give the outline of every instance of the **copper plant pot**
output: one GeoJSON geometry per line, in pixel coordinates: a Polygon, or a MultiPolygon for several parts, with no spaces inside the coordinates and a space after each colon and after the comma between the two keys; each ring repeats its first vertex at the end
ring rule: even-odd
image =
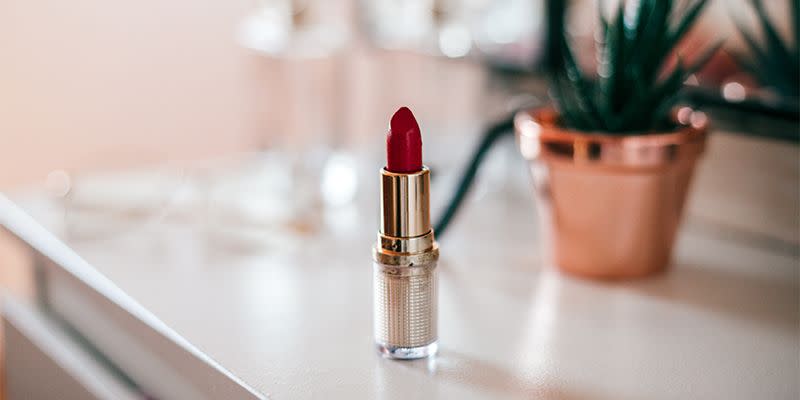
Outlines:
{"type": "Polygon", "coordinates": [[[544,249],[548,260],[570,274],[599,279],[621,279],[652,275],[665,270],[668,266],[676,232],[696,162],[704,149],[707,133],[707,121],[703,114],[684,108],[675,116],[679,126],[672,132],[622,136],[574,131],[560,127],[557,112],[550,107],[517,113],[514,123],[520,151],[530,164],[536,201],[543,230],[544,249]]]}

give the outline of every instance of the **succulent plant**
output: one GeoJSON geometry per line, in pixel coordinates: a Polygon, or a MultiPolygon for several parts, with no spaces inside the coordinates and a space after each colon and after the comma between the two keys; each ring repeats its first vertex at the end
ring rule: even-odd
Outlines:
{"type": "MultiPolygon", "coordinates": [[[[551,88],[564,124],[569,127],[585,131],[596,131],[617,134],[638,134],[654,130],[672,127],[670,111],[679,99],[679,94],[687,77],[702,67],[720,47],[721,43],[709,47],[691,64],[684,64],[680,57],[671,67],[675,47],[691,28],[708,0],[622,0],[614,18],[610,20],[600,16],[600,39],[597,47],[599,63],[597,77],[590,78],[580,69],[567,40],[564,19],[568,0],[545,0],[548,24],[544,66],[550,78],[551,88]]],[[[463,202],[489,149],[502,138],[513,134],[513,114],[486,128],[476,150],[461,177],[456,190],[434,228],[439,238],[443,235],[463,202]]]]}
{"type": "Polygon", "coordinates": [[[749,49],[750,57],[745,57],[737,53],[732,53],[738,64],[752,75],[759,83],[775,90],[778,94],[788,97],[796,98],[800,96],[800,0],[789,0],[792,17],[792,31],[794,43],[792,47],[781,38],[768,16],[761,0],[750,0],[751,4],[756,13],[763,39],[763,44],[758,41],[751,30],[745,27],[741,21],[737,21],[737,26],[749,49]]]}
{"type": "Polygon", "coordinates": [[[669,129],[672,125],[670,114],[677,101],[685,80],[704,65],[719,48],[721,42],[707,48],[693,61],[687,64],[675,50],[676,46],[692,27],[706,5],[707,0],[629,0],[621,2],[610,19],[603,15],[602,0],[599,9],[599,34],[596,46],[598,63],[596,76],[591,77],[581,70],[570,46],[564,29],[560,37],[550,39],[558,40],[559,62],[551,62],[550,71],[551,91],[565,126],[584,131],[600,131],[612,134],[639,134],[655,130],[669,129]]]}

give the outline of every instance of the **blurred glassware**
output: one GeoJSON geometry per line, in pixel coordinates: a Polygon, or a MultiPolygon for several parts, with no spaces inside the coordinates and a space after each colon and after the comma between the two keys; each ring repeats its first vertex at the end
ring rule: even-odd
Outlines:
{"type": "Polygon", "coordinates": [[[344,206],[350,203],[355,197],[358,186],[357,161],[352,156],[344,152],[339,152],[331,155],[327,160],[322,173],[321,185],[322,199],[327,206],[334,207],[344,206]]]}
{"type": "Polygon", "coordinates": [[[64,236],[70,240],[99,240],[109,237],[117,237],[156,224],[175,213],[188,194],[187,189],[191,181],[184,168],[169,164],[163,166],[139,169],[125,172],[115,171],[87,175],[73,176],[63,170],[55,170],[48,174],[45,184],[45,188],[63,215],[63,226],[64,236]]]}
{"type": "Polygon", "coordinates": [[[379,47],[389,49],[406,49],[451,58],[460,58],[470,54],[474,46],[474,36],[473,27],[477,18],[490,2],[486,0],[379,0],[377,1],[362,1],[361,6],[364,24],[372,42],[379,47]]]}
{"type": "Polygon", "coordinates": [[[325,57],[342,48],[347,42],[349,35],[345,19],[337,17],[337,6],[342,2],[326,0],[260,0],[256,11],[244,19],[240,27],[238,35],[239,42],[246,47],[276,57],[325,57]]]}
{"type": "Polygon", "coordinates": [[[254,58],[256,81],[254,104],[259,135],[256,141],[262,152],[224,174],[211,179],[210,204],[221,219],[256,226],[290,227],[297,233],[305,233],[315,224],[312,220],[320,215],[319,208],[324,206],[322,180],[324,168],[334,148],[341,142],[342,130],[341,114],[343,106],[340,98],[343,91],[342,51],[350,38],[346,9],[341,1],[319,0],[261,0],[255,12],[243,20],[238,33],[239,43],[264,57],[254,58]]]}
{"type": "Polygon", "coordinates": [[[436,55],[440,55],[450,58],[457,58],[466,56],[473,52],[475,37],[475,26],[478,18],[492,2],[485,0],[436,0],[433,5],[432,12],[434,24],[433,36],[428,47],[428,51],[436,55]]]}
{"type": "Polygon", "coordinates": [[[362,12],[363,22],[370,37],[374,44],[386,48],[420,48],[424,43],[426,38],[430,37],[434,27],[434,6],[435,0],[362,0],[360,4],[362,12]]]}
{"type": "Polygon", "coordinates": [[[488,3],[484,10],[478,14],[474,25],[474,36],[477,47],[491,65],[506,68],[527,70],[534,66],[537,61],[541,58],[543,49],[544,19],[544,0],[501,0],[488,3]]]}
{"type": "Polygon", "coordinates": [[[199,227],[212,248],[239,251],[263,251],[265,247],[276,247],[289,250],[297,247],[298,237],[313,231],[313,221],[318,214],[315,196],[303,195],[304,192],[315,192],[306,186],[312,183],[310,179],[294,179],[295,169],[286,167],[290,165],[285,153],[270,151],[239,156],[219,163],[205,173],[197,175],[197,182],[205,200],[198,213],[203,219],[199,221],[199,227]]]}

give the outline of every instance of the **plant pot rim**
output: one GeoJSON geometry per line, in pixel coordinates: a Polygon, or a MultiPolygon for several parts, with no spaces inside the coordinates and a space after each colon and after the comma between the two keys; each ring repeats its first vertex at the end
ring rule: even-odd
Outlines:
{"type": "MultiPolygon", "coordinates": [[[[660,168],[687,159],[694,160],[703,152],[708,130],[708,121],[703,114],[701,118],[683,118],[692,121],[683,122],[676,117],[677,128],[667,132],[652,132],[637,134],[616,135],[600,132],[585,132],[562,127],[558,122],[559,114],[553,107],[547,106],[520,111],[515,115],[514,124],[519,148],[526,160],[543,159],[582,165],[630,168],[660,168]]],[[[693,114],[698,112],[688,109],[693,114]]]]}

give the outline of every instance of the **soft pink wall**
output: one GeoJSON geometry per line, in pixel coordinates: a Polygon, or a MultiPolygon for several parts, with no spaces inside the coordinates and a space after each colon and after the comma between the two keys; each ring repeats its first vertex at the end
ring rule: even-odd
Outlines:
{"type": "MultiPolygon", "coordinates": [[[[74,173],[93,169],[115,169],[160,162],[203,158],[256,148],[272,142],[266,136],[291,133],[293,140],[301,129],[315,131],[313,124],[286,124],[284,119],[303,120],[297,116],[312,107],[329,104],[347,112],[337,128],[363,142],[364,136],[383,131],[386,117],[397,105],[408,104],[426,121],[438,120],[471,124],[482,98],[482,74],[475,65],[374,50],[363,43],[351,47],[344,57],[322,66],[273,65],[236,44],[237,24],[260,4],[255,0],[193,0],[105,2],[100,0],[36,1],[9,0],[0,2],[0,190],[42,182],[49,171],[60,168],[74,173]],[[287,86],[295,84],[305,76],[328,82],[333,75],[344,81],[327,88],[312,82],[313,93],[286,96],[287,86]],[[318,95],[318,91],[330,94],[331,100],[318,95]]],[[[740,41],[730,22],[730,14],[743,13],[744,0],[714,1],[698,31],[728,37],[733,46],[740,41]]],[[[772,15],[786,15],[784,2],[768,2],[772,15]]],[[[347,11],[355,0],[332,0],[341,4],[342,17],[354,19],[347,11]]],[[[595,9],[593,0],[583,0],[578,9],[589,12],[595,9]]]]}
{"type": "Polygon", "coordinates": [[[166,2],[153,0],[116,2],[93,0],[57,1],[0,1],[0,172],[0,188],[43,180],[48,171],[59,169],[75,171],[99,167],[118,168],[170,159],[196,158],[249,148],[256,142],[249,105],[247,63],[249,55],[234,43],[236,25],[255,3],[250,1],[176,0],[166,2]]]}

